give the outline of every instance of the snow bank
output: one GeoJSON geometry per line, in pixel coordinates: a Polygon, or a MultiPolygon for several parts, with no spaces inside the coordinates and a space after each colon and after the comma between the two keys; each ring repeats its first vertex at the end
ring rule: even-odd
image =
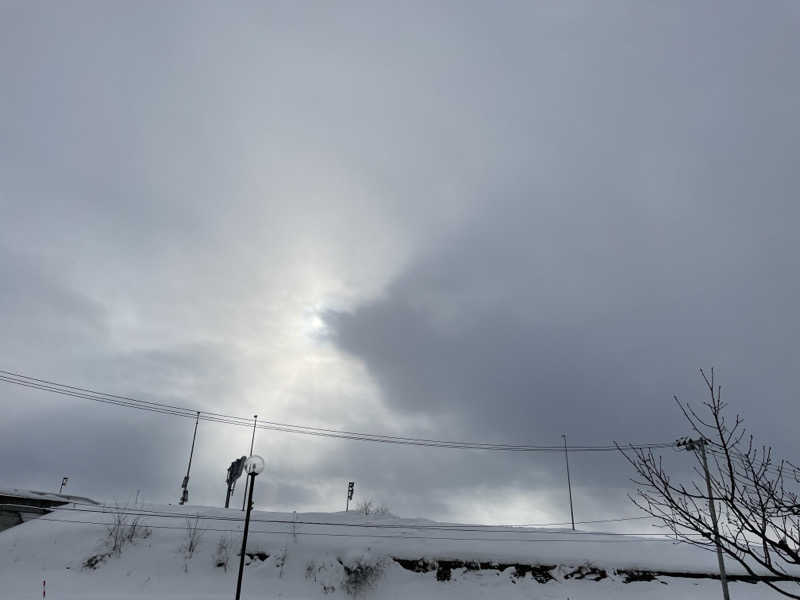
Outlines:
{"type": "MultiPolygon", "coordinates": [[[[615,570],[636,569],[708,573],[715,572],[715,554],[668,541],[553,529],[495,528],[390,517],[365,517],[352,513],[318,513],[292,514],[254,511],[248,544],[243,598],[430,598],[434,599],[511,598],[718,598],[719,582],[712,580],[683,580],[663,578],[659,581],[627,583],[615,570]],[[549,579],[529,567],[543,564],[549,579]],[[436,569],[437,560],[447,569],[436,569]]],[[[0,532],[0,597],[11,600],[41,597],[42,580],[47,580],[48,598],[79,599],[217,599],[233,597],[241,539],[241,511],[199,507],[141,506],[135,512],[149,514],[140,518],[137,532],[116,552],[111,551],[108,532],[114,521],[114,512],[98,513],[92,508],[70,505],[43,518],[0,532]],[[199,538],[193,551],[188,550],[191,525],[198,514],[199,538]]],[[[763,585],[736,583],[736,598],[762,598],[769,595],[763,585]]]]}

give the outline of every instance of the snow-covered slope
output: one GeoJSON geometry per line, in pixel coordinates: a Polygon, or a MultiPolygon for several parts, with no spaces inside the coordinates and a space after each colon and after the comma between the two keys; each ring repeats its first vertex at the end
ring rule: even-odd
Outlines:
{"type": "MultiPolygon", "coordinates": [[[[692,579],[660,576],[654,581],[629,581],[649,578],[648,571],[704,574],[715,572],[715,554],[665,540],[549,529],[493,528],[384,517],[364,517],[353,513],[293,514],[254,511],[250,529],[242,598],[428,598],[435,599],[520,598],[605,599],[718,598],[719,582],[712,579],[692,579]]],[[[0,599],[40,598],[44,579],[48,598],[71,599],[222,599],[233,598],[241,540],[242,512],[201,507],[149,506],[100,513],[96,507],[72,505],[46,516],[0,533],[0,599]],[[120,552],[112,552],[110,530],[118,519],[125,521],[120,552]],[[187,549],[195,526],[199,537],[194,551],[187,549]],[[138,530],[131,532],[130,525],[136,517],[138,530]]],[[[733,582],[735,598],[763,598],[771,595],[764,585],[733,582]]]]}

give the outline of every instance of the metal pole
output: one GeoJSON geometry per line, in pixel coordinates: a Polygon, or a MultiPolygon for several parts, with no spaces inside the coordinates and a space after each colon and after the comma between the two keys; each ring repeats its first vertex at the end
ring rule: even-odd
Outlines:
{"type": "Polygon", "coordinates": [[[566,434],[561,434],[564,441],[564,451],[566,466],[566,470],[568,482],[568,486],[570,509],[572,528],[572,530],[575,530],[575,526],[573,506],[573,502],[571,488],[571,482],[569,465],[568,456],[568,452],[567,445],[566,434]]]}
{"type": "Polygon", "coordinates": [[[727,578],[720,542],[716,511],[715,507],[710,479],[710,475],[705,448],[706,443],[706,439],[701,439],[699,444],[705,475],[709,500],[709,507],[713,525],[718,562],[720,573],[720,579],[722,587],[724,600],[729,600],[729,594],[727,578]]]}
{"type": "MultiPolygon", "coordinates": [[[[255,432],[256,432],[257,417],[258,415],[254,415],[254,419],[253,434],[252,432],[250,451],[248,456],[252,456],[253,452],[255,432]]],[[[249,480],[246,480],[245,485],[245,491],[243,499],[242,511],[246,510],[245,509],[245,505],[247,496],[248,484],[249,480]]]]}
{"type": "Polygon", "coordinates": [[[181,505],[185,504],[188,500],[188,483],[195,444],[198,425],[199,421],[200,411],[197,411],[196,419],[190,453],[186,476],[183,481],[182,487],[183,491],[179,503],[181,505]]]}
{"type": "Polygon", "coordinates": [[[242,581],[247,539],[248,535],[250,516],[253,504],[252,501],[255,473],[249,473],[249,493],[247,501],[247,508],[243,534],[237,583],[235,598],[235,600],[240,600],[241,586],[242,581]]]}

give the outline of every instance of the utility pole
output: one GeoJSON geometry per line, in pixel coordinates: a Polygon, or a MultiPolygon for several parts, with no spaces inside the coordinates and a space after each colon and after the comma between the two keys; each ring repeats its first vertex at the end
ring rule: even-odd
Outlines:
{"type": "Polygon", "coordinates": [[[724,600],[730,600],[727,578],[721,546],[715,506],[714,502],[709,469],[707,461],[706,448],[707,441],[704,437],[696,440],[687,439],[678,440],[677,447],[683,447],[688,451],[699,451],[702,461],[706,481],[710,514],[712,521],[714,537],[716,546],[720,577],[724,600]]]}
{"type": "Polygon", "coordinates": [[[62,479],[59,491],[59,494],[61,494],[63,490],[63,489],[67,484],[69,477],[65,476],[61,478],[62,479]]]}
{"type": "Polygon", "coordinates": [[[188,485],[192,460],[200,414],[200,411],[197,411],[196,419],[193,436],[189,459],[186,476],[184,478],[182,484],[182,492],[179,500],[179,504],[182,505],[188,502],[188,485]]]}
{"type": "MultiPolygon", "coordinates": [[[[254,422],[252,435],[251,440],[250,452],[249,452],[248,456],[252,456],[253,452],[255,432],[256,432],[257,418],[257,413],[254,417],[254,422]]],[[[244,511],[246,502],[249,479],[245,479],[245,491],[243,499],[242,511],[244,511]]]]}
{"type": "Polygon", "coordinates": [[[246,550],[246,546],[249,528],[250,517],[253,506],[252,500],[255,477],[263,471],[265,464],[263,458],[251,455],[247,460],[245,464],[245,469],[248,474],[249,486],[249,490],[246,515],[243,533],[242,543],[240,555],[240,562],[237,581],[235,600],[240,600],[241,587],[246,550]]]}
{"type": "Polygon", "coordinates": [[[570,509],[572,528],[573,532],[575,530],[575,526],[573,506],[573,502],[571,488],[571,482],[569,465],[568,456],[568,452],[567,445],[566,434],[561,434],[564,442],[564,453],[565,457],[567,478],[568,482],[568,486],[570,509]]]}

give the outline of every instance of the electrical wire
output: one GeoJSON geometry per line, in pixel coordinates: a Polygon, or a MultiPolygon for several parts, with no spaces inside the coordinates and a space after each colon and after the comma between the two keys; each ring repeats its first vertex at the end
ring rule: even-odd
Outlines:
{"type": "MultiPolygon", "coordinates": [[[[607,523],[639,520],[652,519],[656,518],[652,516],[637,516],[635,517],[625,517],[606,519],[575,521],[575,524],[588,524],[607,523]]],[[[529,523],[530,524],[513,525],[511,526],[526,527],[544,527],[565,526],[570,525],[573,523],[571,522],[562,522],[545,524],[529,523]]]]}
{"type": "MultiPolygon", "coordinates": [[[[488,534],[498,534],[509,533],[520,534],[563,535],[565,531],[527,531],[520,526],[462,525],[434,524],[364,523],[347,523],[323,521],[272,519],[256,517],[251,518],[251,522],[284,525],[297,525],[395,530],[423,530],[465,532],[480,532],[488,534]]],[[[67,511],[84,513],[105,514],[116,517],[123,516],[169,519],[180,519],[242,523],[245,519],[241,516],[219,515],[206,515],[142,509],[125,509],[114,507],[85,508],[71,507],[57,507],[55,511],[67,511]]],[[[615,536],[648,537],[668,536],[673,534],[650,532],[601,532],[573,531],[568,535],[591,536],[615,536]]],[[[25,505],[5,505],[23,507],[25,505]]]]}
{"type": "MultiPolygon", "coordinates": [[[[104,404],[187,418],[198,418],[205,421],[237,426],[247,427],[313,436],[392,444],[447,448],[511,452],[563,452],[566,448],[562,445],[552,446],[521,444],[443,440],[367,433],[276,422],[262,419],[257,422],[253,419],[221,413],[190,408],[159,402],[142,400],[131,397],[105,393],[82,387],[68,385],[49,380],[36,378],[10,371],[0,370],[0,381],[32,389],[49,392],[64,396],[85,399],[104,404]]],[[[569,446],[566,450],[574,452],[595,452],[618,451],[620,447],[627,449],[651,449],[675,447],[675,442],[663,443],[630,444],[595,446],[569,446]]]]}
{"type": "MultiPolygon", "coordinates": [[[[241,521],[244,518],[228,516],[215,516],[199,515],[195,513],[183,512],[179,513],[164,511],[157,511],[146,509],[128,509],[111,506],[105,506],[95,509],[77,509],[77,503],[73,503],[73,507],[65,506],[56,507],[52,510],[64,510],[101,513],[106,514],[119,514],[141,516],[161,516],[175,518],[193,518],[198,517],[202,519],[241,521]]],[[[525,528],[540,528],[555,527],[571,525],[571,522],[555,522],[549,523],[506,524],[498,525],[479,525],[475,526],[489,528],[494,527],[514,529],[525,528]]],[[[622,517],[616,518],[576,521],[575,524],[590,524],[611,523],[641,520],[651,520],[657,517],[649,516],[622,517]]],[[[29,505],[21,505],[4,503],[3,506],[14,508],[29,508],[29,505]]],[[[451,526],[439,524],[431,527],[443,528],[451,526]]],[[[423,524],[414,527],[429,527],[423,524]]],[[[454,525],[451,527],[463,527],[463,525],[454,525]]],[[[298,521],[287,521],[292,524],[298,521]]],[[[406,527],[406,525],[398,525],[398,527],[406,527]]],[[[332,522],[325,524],[337,525],[332,522]]]]}
{"type": "MultiPolygon", "coordinates": [[[[297,535],[309,536],[381,539],[395,539],[435,541],[473,541],[496,542],[537,543],[562,542],[579,543],[635,543],[664,542],[679,543],[672,539],[657,538],[647,539],[640,538],[620,539],[539,539],[463,537],[425,536],[394,535],[386,534],[361,534],[314,532],[296,532],[297,535]]],[[[38,520],[108,527],[112,524],[107,522],[62,519],[47,517],[40,517],[38,520]]],[[[285,535],[293,533],[290,531],[281,531],[250,529],[248,533],[285,535]]],[[[198,531],[240,533],[239,529],[219,528],[209,528],[197,527],[198,531]]],[[[187,526],[145,525],[145,527],[153,529],[186,530],[187,526]]]]}

